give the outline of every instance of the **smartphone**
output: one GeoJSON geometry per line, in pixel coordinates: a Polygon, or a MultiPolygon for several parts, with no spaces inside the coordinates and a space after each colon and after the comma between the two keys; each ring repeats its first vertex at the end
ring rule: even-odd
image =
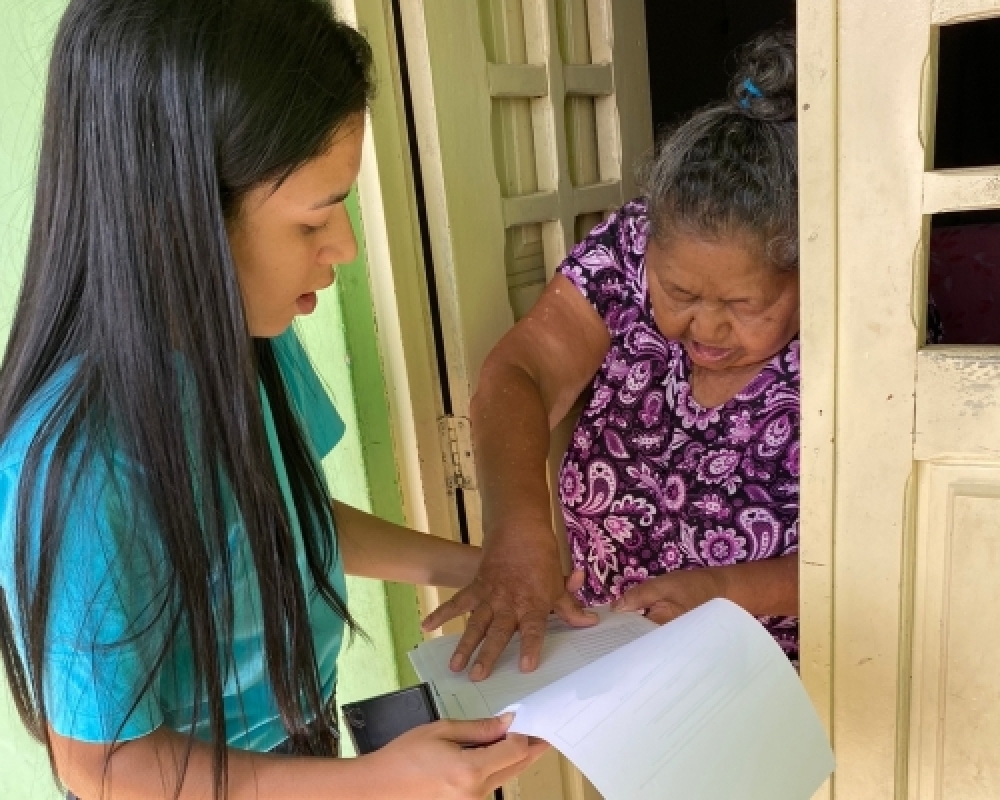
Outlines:
{"type": "Polygon", "coordinates": [[[429,687],[425,682],[415,686],[359,701],[344,704],[342,708],[345,721],[357,753],[361,755],[378,750],[397,737],[417,726],[435,721],[440,718],[429,687]]]}

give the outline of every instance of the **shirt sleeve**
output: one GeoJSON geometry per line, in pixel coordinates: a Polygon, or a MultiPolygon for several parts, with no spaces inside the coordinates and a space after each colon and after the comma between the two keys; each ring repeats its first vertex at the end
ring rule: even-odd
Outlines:
{"type": "Polygon", "coordinates": [[[88,742],[105,742],[134,739],[150,733],[163,723],[164,716],[158,693],[157,666],[170,624],[164,584],[154,565],[163,563],[150,552],[149,537],[136,537],[133,512],[128,510],[97,471],[91,471],[76,483],[67,517],[63,541],[53,578],[46,650],[46,670],[43,688],[51,726],[62,736],[88,742]]]}
{"type": "Polygon", "coordinates": [[[344,435],[346,427],[293,328],[273,340],[273,346],[293,404],[302,421],[304,430],[320,459],[328,455],[344,435]]]}
{"type": "Polygon", "coordinates": [[[617,210],[578,243],[557,270],[575,285],[610,327],[613,323],[613,317],[625,307],[643,306],[646,292],[644,263],[647,231],[645,204],[641,201],[634,201],[617,210]]]}

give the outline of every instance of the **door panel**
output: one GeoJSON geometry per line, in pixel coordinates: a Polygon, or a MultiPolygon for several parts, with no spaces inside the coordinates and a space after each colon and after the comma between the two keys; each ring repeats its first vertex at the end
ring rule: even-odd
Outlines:
{"type": "MultiPolygon", "coordinates": [[[[652,138],[646,67],[643,3],[633,0],[499,0],[438,0],[401,4],[421,170],[423,178],[452,405],[456,416],[466,416],[481,364],[496,341],[531,304],[585,227],[635,194],[634,168],[641,154],[649,150],[652,138]]],[[[465,493],[472,540],[480,535],[480,511],[475,491],[465,493]]]]}
{"type": "Polygon", "coordinates": [[[937,25],[952,24],[960,22],[996,16],[996,0],[933,0],[931,12],[931,23],[937,25]]]}
{"type": "Polygon", "coordinates": [[[952,456],[981,458],[992,460],[1000,459],[1000,348],[962,347],[933,347],[921,351],[917,357],[916,418],[914,436],[914,455],[917,460],[926,461],[952,456]]]}
{"type": "Polygon", "coordinates": [[[827,710],[838,764],[829,793],[844,800],[1000,797],[1000,697],[995,678],[1000,672],[1000,623],[991,611],[1000,599],[1000,399],[1000,347],[924,347],[930,214],[1000,207],[997,166],[971,170],[933,171],[938,25],[1000,15],[1000,2],[980,0],[801,0],[800,23],[808,33],[800,41],[803,178],[803,674],[821,711],[827,710]],[[823,115],[830,99],[822,69],[836,69],[835,128],[825,130],[811,114],[815,102],[823,115]],[[837,234],[824,253],[817,247],[832,224],[837,234]],[[834,158],[833,169],[804,159],[808,155],[834,158]],[[830,149],[816,150],[824,137],[830,149]]]}
{"type": "MultiPolygon", "coordinates": [[[[837,293],[838,289],[837,114],[838,9],[836,0],[799,0],[797,15],[799,130],[800,232],[800,282],[803,312],[801,317],[802,371],[801,396],[802,411],[801,450],[803,462],[800,495],[800,665],[802,679],[827,730],[831,732],[832,703],[834,530],[836,493],[835,448],[837,399],[837,293]]],[[[833,786],[829,780],[816,796],[816,800],[828,800],[833,786]]]]}
{"type": "Polygon", "coordinates": [[[1000,606],[1000,525],[1000,466],[971,463],[957,464],[929,462],[920,466],[919,507],[916,547],[912,705],[910,755],[910,797],[919,800],[996,798],[1000,781],[1000,762],[995,751],[1000,738],[1000,684],[996,680],[1000,663],[1000,616],[989,611],[1000,606]]]}
{"type": "MultiPolygon", "coordinates": [[[[573,244],[609,211],[635,196],[634,167],[640,155],[651,148],[652,136],[645,45],[644,4],[639,0],[405,0],[400,6],[438,301],[452,413],[467,418],[480,367],[492,346],[532,305],[573,244]]],[[[581,776],[552,754],[505,790],[505,796],[533,800],[594,797],[581,776]]],[[[482,540],[481,509],[477,491],[465,489],[460,500],[471,542],[482,540]]]]}
{"type": "MultiPolygon", "coordinates": [[[[888,800],[905,788],[906,766],[908,643],[907,561],[913,556],[907,546],[913,506],[913,427],[916,359],[920,334],[921,281],[917,275],[926,266],[922,187],[927,158],[919,127],[923,107],[925,71],[930,49],[929,0],[840,0],[838,4],[838,253],[836,298],[805,298],[803,320],[809,320],[809,302],[837,304],[835,521],[833,545],[832,734],[838,766],[832,783],[837,800],[888,800]]],[[[804,426],[813,418],[810,409],[804,408],[804,426]]],[[[808,474],[811,466],[807,454],[802,472],[808,474]]]]}

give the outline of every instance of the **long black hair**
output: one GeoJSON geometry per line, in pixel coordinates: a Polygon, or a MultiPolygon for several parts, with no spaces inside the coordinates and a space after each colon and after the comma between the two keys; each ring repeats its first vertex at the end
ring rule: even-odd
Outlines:
{"type": "Polygon", "coordinates": [[[38,430],[25,457],[18,493],[15,556],[16,595],[0,602],[0,648],[15,703],[27,729],[51,750],[44,686],[46,645],[53,583],[74,488],[91,464],[110,464],[130,509],[124,534],[160,557],[164,584],[151,593],[159,605],[147,616],[170,631],[158,649],[146,684],[136,688],[135,709],[178,636],[188,636],[194,659],[190,685],[202,691],[210,714],[216,796],[226,793],[226,743],[222,682],[232,662],[233,596],[228,534],[233,502],[246,534],[261,593],[266,667],[285,729],[304,750],[323,748],[308,721],[331,722],[322,693],[289,510],[282,499],[264,428],[259,387],[263,385],[273,411],[308,566],[319,593],[353,630],[354,623],[327,575],[337,553],[329,493],[298,425],[270,341],[250,336],[227,235],[227,223],[239,216],[241,197],[254,186],[276,185],[303,163],[325,152],[339,126],[368,107],[373,89],[371,50],[360,34],[336,20],[324,0],[71,0],[57,32],[48,79],[35,206],[20,297],[0,375],[0,443],[6,439],[32,399],[61,370],[72,367],[67,389],[38,430]]]}

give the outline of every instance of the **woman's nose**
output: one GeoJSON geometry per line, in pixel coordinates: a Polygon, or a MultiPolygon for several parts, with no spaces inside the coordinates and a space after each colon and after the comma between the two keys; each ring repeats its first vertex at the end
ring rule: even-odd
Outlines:
{"type": "Polygon", "coordinates": [[[323,264],[346,264],[352,262],[358,255],[358,245],[351,221],[345,204],[341,204],[334,210],[333,215],[327,227],[318,255],[318,260],[323,264]]]}
{"type": "Polygon", "coordinates": [[[691,325],[691,331],[694,338],[703,344],[714,345],[723,343],[729,332],[729,322],[724,306],[720,304],[703,304],[694,316],[691,325]]]}

